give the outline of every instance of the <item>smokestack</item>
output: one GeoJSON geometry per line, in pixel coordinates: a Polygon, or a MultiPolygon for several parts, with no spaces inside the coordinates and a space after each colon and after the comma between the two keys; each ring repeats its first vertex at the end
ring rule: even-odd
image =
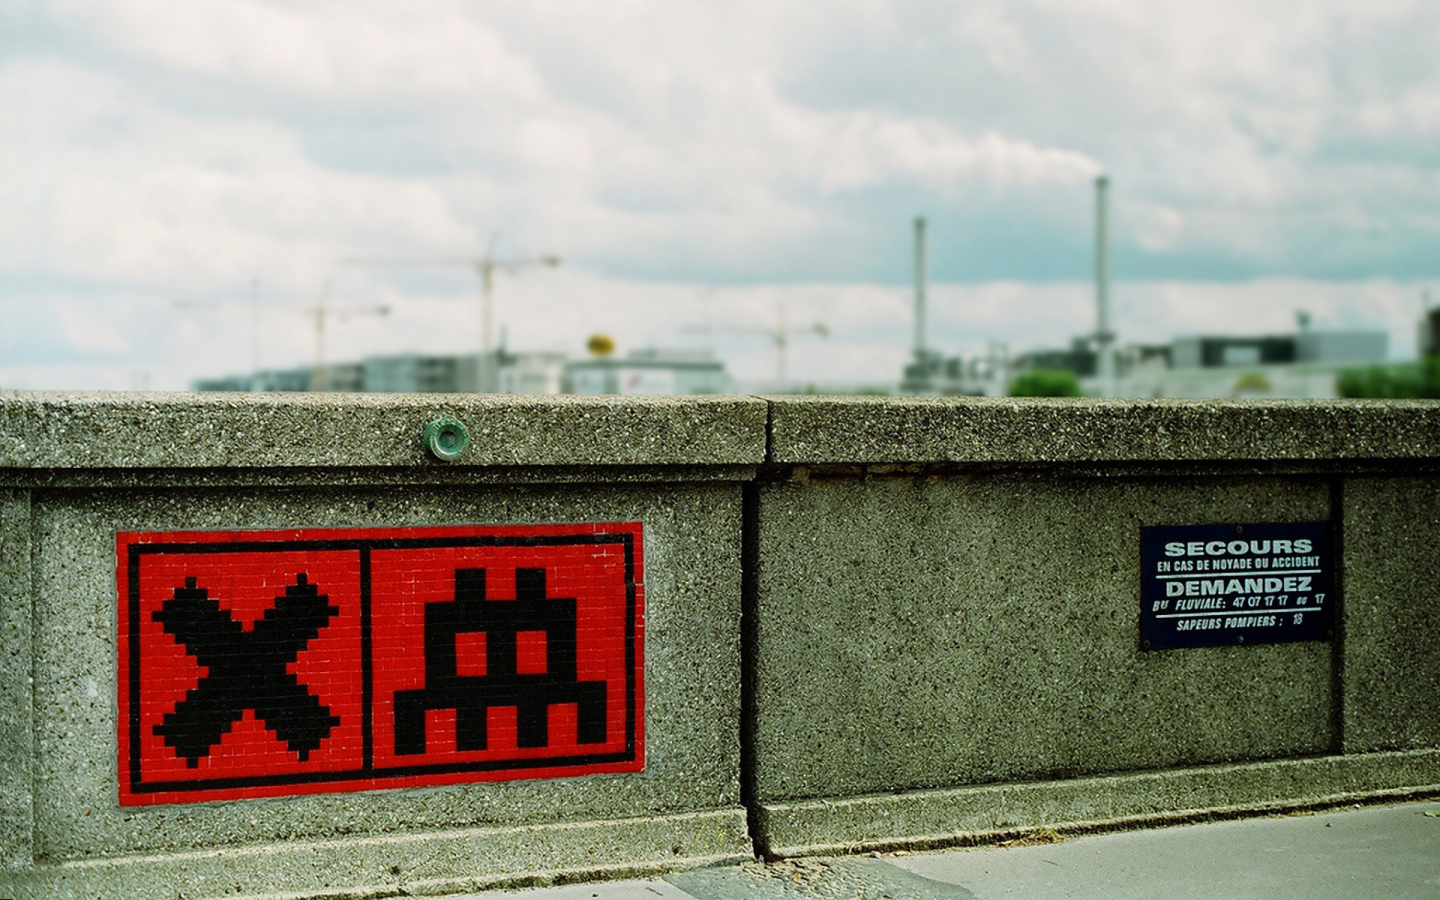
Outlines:
{"type": "Polygon", "coordinates": [[[1096,260],[1097,342],[1104,346],[1111,340],[1109,314],[1109,251],[1107,209],[1108,177],[1101,176],[1096,179],[1096,260]]]}
{"type": "Polygon", "coordinates": [[[1108,229],[1108,195],[1109,179],[1103,175],[1096,178],[1096,287],[1097,321],[1095,339],[1097,354],[1097,375],[1104,381],[1114,376],[1114,362],[1110,346],[1115,336],[1110,327],[1110,305],[1109,291],[1110,269],[1108,229]]]}
{"type": "Polygon", "coordinates": [[[924,217],[917,217],[914,222],[915,240],[915,354],[918,359],[924,356],[926,348],[925,333],[926,329],[925,314],[925,298],[927,282],[926,243],[926,221],[924,217]]]}

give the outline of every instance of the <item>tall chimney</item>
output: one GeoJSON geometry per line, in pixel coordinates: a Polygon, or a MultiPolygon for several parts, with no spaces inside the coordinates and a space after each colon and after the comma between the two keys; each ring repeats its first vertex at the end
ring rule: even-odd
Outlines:
{"type": "Polygon", "coordinates": [[[924,217],[917,217],[914,223],[915,237],[915,354],[918,360],[925,355],[926,346],[925,335],[926,330],[925,309],[927,278],[926,243],[926,221],[924,217]]]}
{"type": "Polygon", "coordinates": [[[1095,336],[1097,352],[1097,374],[1103,379],[1113,376],[1113,361],[1110,345],[1114,338],[1110,325],[1110,314],[1109,291],[1110,269],[1108,229],[1108,196],[1109,178],[1103,175],[1096,178],[1096,287],[1097,321],[1095,336]]]}

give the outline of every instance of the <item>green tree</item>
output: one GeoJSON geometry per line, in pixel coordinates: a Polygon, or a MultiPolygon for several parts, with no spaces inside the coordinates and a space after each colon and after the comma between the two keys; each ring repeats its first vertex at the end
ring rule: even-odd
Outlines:
{"type": "Polygon", "coordinates": [[[1074,372],[1062,369],[1042,369],[1031,370],[1015,377],[1009,384],[1008,392],[1010,396],[1021,397],[1077,397],[1082,396],[1078,377],[1074,372]]]}
{"type": "Polygon", "coordinates": [[[1337,390],[1342,397],[1373,399],[1440,399],[1440,356],[1431,355],[1414,364],[1395,366],[1373,366],[1342,371],[1337,380],[1337,390]]]}

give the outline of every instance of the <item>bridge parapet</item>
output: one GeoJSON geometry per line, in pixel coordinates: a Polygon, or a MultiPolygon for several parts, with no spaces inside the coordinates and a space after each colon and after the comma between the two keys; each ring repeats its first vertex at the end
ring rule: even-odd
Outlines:
{"type": "Polygon", "coordinates": [[[1091,401],[846,398],[518,398],[453,395],[212,395],[0,393],[0,894],[39,897],[161,893],[356,896],[474,890],[484,886],[678,868],[750,854],[932,845],[1001,834],[1440,791],[1440,631],[1440,406],[1432,403],[1091,401]],[[453,460],[422,442],[427,426],[450,416],[470,438],[453,460]],[[423,719],[397,743],[396,698],[424,696],[423,719]],[[1225,541],[1184,529],[1251,528],[1233,560],[1225,541]],[[1301,577],[1328,577],[1326,597],[1295,605],[1301,577]],[[1295,614],[1327,616],[1321,632],[1286,631],[1295,614]],[[1182,639],[1176,650],[1145,646],[1152,628],[1182,639]],[[466,612],[468,603],[516,603],[504,616],[466,612]],[[1141,606],[1150,596],[1187,600],[1185,608],[1141,606]],[[1292,577],[1283,602],[1262,579],[1292,577]],[[253,654],[254,674],[224,654],[253,654]],[[455,696],[480,685],[486,702],[455,696]]]}

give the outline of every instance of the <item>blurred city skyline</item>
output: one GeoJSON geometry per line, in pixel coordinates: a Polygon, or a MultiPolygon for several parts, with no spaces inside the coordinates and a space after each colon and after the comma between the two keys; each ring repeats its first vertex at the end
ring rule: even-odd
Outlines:
{"type": "Polygon", "coordinates": [[[712,346],[741,382],[768,378],[775,354],[766,336],[725,334],[725,328],[827,325],[829,337],[795,335],[788,346],[791,379],[820,385],[895,382],[911,348],[911,219],[930,222],[929,343],[947,355],[1064,344],[1094,327],[1093,178],[1110,176],[1114,323],[1123,342],[1160,342],[1181,334],[1291,332],[1302,309],[1318,327],[1386,330],[1394,357],[1412,356],[1423,291],[1432,284],[1440,225],[1440,13],[1423,2],[1304,2],[1271,7],[1234,2],[793,2],[575,4],[556,2],[209,2],[14,0],[0,16],[0,387],[181,389],[198,377],[309,364],[315,355],[312,307],[390,307],[389,316],[328,317],[325,355],[332,361],[406,352],[465,353],[480,348],[479,281],[474,270],[346,266],[353,256],[481,258],[562,257],[563,265],[495,275],[495,323],[512,349],[582,353],[589,334],[613,334],[621,349],[712,346]]]}

